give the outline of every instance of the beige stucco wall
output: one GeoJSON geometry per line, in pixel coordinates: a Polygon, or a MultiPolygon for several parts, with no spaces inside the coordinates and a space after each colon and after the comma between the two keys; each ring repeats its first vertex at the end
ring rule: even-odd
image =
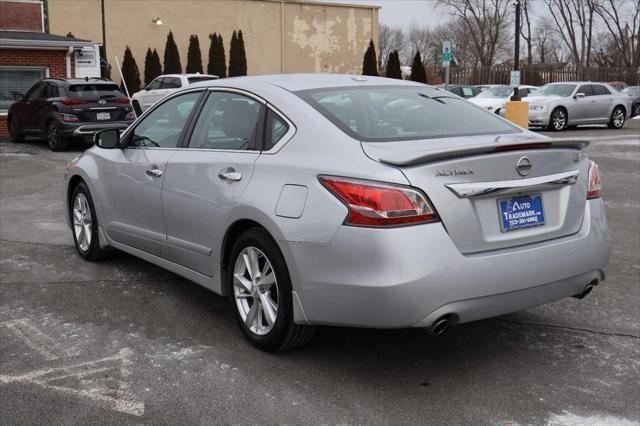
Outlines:
{"type": "MultiPolygon", "coordinates": [[[[378,43],[378,8],[359,5],[339,5],[304,2],[263,0],[105,0],[106,38],[109,61],[113,64],[116,54],[121,62],[125,46],[129,45],[142,74],[147,47],[157,48],[162,61],[167,33],[172,30],[180,52],[181,62],[185,68],[189,35],[198,34],[204,65],[206,71],[209,43],[208,34],[215,32],[222,33],[228,62],[230,37],[234,29],[242,29],[244,36],[249,74],[309,72],[360,73],[364,53],[371,38],[378,43]],[[163,26],[155,25],[151,19],[162,18],[163,26]]],[[[49,32],[62,35],[71,32],[79,38],[102,42],[100,0],[48,0],[49,32]]],[[[117,73],[111,74],[117,81],[117,73]]]]}

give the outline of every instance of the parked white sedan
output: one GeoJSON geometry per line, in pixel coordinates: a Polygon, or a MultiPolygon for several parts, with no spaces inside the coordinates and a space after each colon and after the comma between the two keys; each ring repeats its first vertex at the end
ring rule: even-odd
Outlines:
{"type": "MultiPolygon", "coordinates": [[[[493,113],[499,114],[504,110],[506,102],[510,99],[513,94],[514,87],[507,85],[496,85],[488,88],[469,100],[471,102],[493,113]]],[[[519,96],[522,98],[526,97],[530,94],[535,92],[538,88],[534,86],[524,85],[518,86],[519,92],[519,96]]]]}
{"type": "Polygon", "coordinates": [[[209,80],[218,79],[218,76],[205,74],[168,74],[159,76],[141,90],[132,95],[132,105],[138,115],[139,115],[154,104],[164,97],[193,83],[209,80]]]}

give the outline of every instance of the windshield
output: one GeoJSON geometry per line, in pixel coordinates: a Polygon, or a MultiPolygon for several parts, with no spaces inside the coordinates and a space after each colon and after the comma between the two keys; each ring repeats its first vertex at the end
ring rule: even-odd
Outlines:
{"type": "Polygon", "coordinates": [[[70,96],[74,98],[90,99],[105,98],[119,98],[124,97],[124,95],[116,84],[78,84],[76,85],[70,85],[69,90],[70,96]]]}
{"type": "Polygon", "coordinates": [[[452,96],[446,91],[428,87],[371,86],[308,90],[295,93],[334,124],[353,138],[367,142],[411,140],[485,134],[515,133],[519,131],[516,127],[462,99],[452,96]]]}
{"type": "Polygon", "coordinates": [[[576,86],[572,84],[553,84],[549,85],[545,85],[538,90],[530,95],[531,97],[538,96],[557,96],[566,97],[571,96],[576,86]]]}
{"type": "Polygon", "coordinates": [[[478,94],[475,98],[506,98],[510,96],[514,89],[510,86],[494,86],[496,87],[491,87],[478,94]]]}
{"type": "Polygon", "coordinates": [[[217,79],[217,77],[209,76],[202,76],[200,77],[188,77],[188,83],[190,84],[198,82],[212,80],[217,79]]]}

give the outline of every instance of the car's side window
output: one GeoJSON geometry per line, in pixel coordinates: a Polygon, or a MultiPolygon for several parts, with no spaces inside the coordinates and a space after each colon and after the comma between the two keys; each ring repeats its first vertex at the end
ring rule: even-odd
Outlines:
{"type": "Polygon", "coordinates": [[[611,94],[607,88],[601,85],[592,85],[592,90],[593,88],[594,95],[609,95],[611,94]]]}
{"type": "Polygon", "coordinates": [[[264,150],[267,151],[274,147],[289,130],[289,125],[281,117],[271,110],[268,110],[267,117],[266,133],[264,150]]]}
{"type": "Polygon", "coordinates": [[[256,100],[240,94],[229,92],[212,92],[208,97],[195,124],[188,147],[193,148],[237,150],[259,150],[260,125],[264,105],[256,100]]]}
{"type": "Polygon", "coordinates": [[[584,85],[580,87],[576,93],[584,93],[585,97],[592,96],[593,94],[591,87],[593,87],[590,85],[584,85]]]}
{"type": "Polygon", "coordinates": [[[202,91],[188,93],[174,97],[163,103],[152,111],[139,122],[133,130],[129,142],[129,147],[151,147],[172,148],[176,147],[181,133],[202,91]]]}
{"type": "Polygon", "coordinates": [[[25,101],[28,100],[35,100],[40,99],[41,94],[44,89],[45,83],[41,82],[39,82],[30,89],[25,96],[25,101]]]}
{"type": "Polygon", "coordinates": [[[148,90],[157,90],[161,88],[162,84],[163,78],[155,78],[157,79],[153,80],[151,84],[149,85],[148,90]]]}
{"type": "Polygon", "coordinates": [[[181,86],[181,82],[180,78],[174,77],[165,77],[162,86],[163,89],[171,89],[180,88],[181,86]]]}

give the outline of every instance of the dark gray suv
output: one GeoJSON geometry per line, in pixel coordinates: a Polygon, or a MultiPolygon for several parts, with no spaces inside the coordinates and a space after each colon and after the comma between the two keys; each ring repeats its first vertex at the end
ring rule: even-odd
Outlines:
{"type": "Polygon", "coordinates": [[[70,139],[91,139],[97,131],[110,128],[125,129],[136,117],[129,100],[114,82],[104,79],[72,79],[46,78],[36,83],[24,96],[18,97],[17,102],[11,105],[8,111],[8,126],[12,142],[22,142],[26,136],[46,137],[50,149],[55,151],[66,150],[70,139]]]}

